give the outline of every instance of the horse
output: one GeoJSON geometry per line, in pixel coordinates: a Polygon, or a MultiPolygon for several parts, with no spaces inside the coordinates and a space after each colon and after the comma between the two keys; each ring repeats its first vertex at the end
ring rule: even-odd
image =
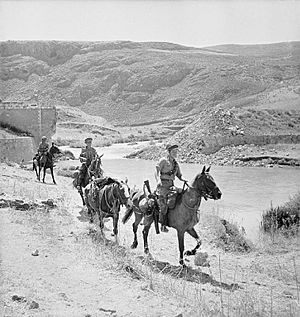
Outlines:
{"type": "Polygon", "coordinates": [[[92,178],[93,177],[97,178],[101,178],[103,175],[102,162],[101,157],[102,159],[103,153],[101,156],[97,155],[93,161],[92,161],[87,170],[87,172],[84,177],[83,181],[79,182],[79,172],[74,176],[73,185],[78,191],[81,197],[83,205],[84,206],[86,205],[83,192],[83,188],[84,188],[88,185],[92,178]]]}
{"type": "MultiPolygon", "coordinates": [[[[185,265],[183,258],[184,254],[188,256],[191,255],[195,255],[197,250],[201,245],[202,243],[194,227],[199,221],[198,210],[200,207],[201,200],[203,197],[206,201],[208,198],[216,200],[221,198],[222,194],[215,182],[213,178],[209,173],[210,167],[208,169],[204,166],[201,173],[197,174],[191,186],[184,182],[187,188],[182,190],[182,192],[177,194],[175,208],[169,209],[167,219],[168,217],[168,226],[176,229],[177,233],[180,254],[179,261],[180,265],[185,265]],[[193,250],[184,252],[184,238],[185,232],[186,232],[196,239],[197,243],[193,250]]],[[[136,248],[138,244],[137,237],[137,233],[138,225],[144,217],[143,241],[144,239],[144,253],[149,254],[148,239],[148,234],[152,223],[155,217],[155,212],[158,207],[154,203],[150,201],[150,206],[152,205],[147,214],[141,210],[139,203],[141,198],[137,196],[138,197],[133,197],[133,207],[127,210],[123,219],[124,224],[134,212],[135,216],[135,221],[133,225],[134,240],[130,248],[136,248]]],[[[151,200],[154,197],[152,193],[151,200]]]]}
{"type": "Polygon", "coordinates": [[[59,148],[53,143],[49,150],[45,153],[39,158],[36,155],[33,159],[33,169],[36,173],[37,178],[40,182],[40,176],[42,168],[43,170],[43,183],[45,183],[45,181],[46,169],[50,168],[52,179],[54,184],[56,184],[54,177],[53,169],[54,165],[53,166],[54,155],[57,154],[61,154],[61,152],[59,148]]]}
{"type": "Polygon", "coordinates": [[[117,236],[118,232],[118,224],[120,208],[121,205],[125,205],[128,209],[132,207],[127,180],[125,182],[121,181],[120,182],[110,177],[100,179],[96,179],[89,183],[84,190],[85,199],[85,203],[87,207],[90,218],[90,222],[93,222],[93,216],[97,213],[99,221],[99,226],[103,236],[104,218],[113,217],[113,236],[117,236]]]}

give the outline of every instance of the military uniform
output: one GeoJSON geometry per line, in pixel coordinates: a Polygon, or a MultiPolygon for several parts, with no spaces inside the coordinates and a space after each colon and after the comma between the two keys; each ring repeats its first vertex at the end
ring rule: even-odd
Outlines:
{"type": "MultiPolygon", "coordinates": [[[[87,146],[83,148],[82,149],[81,153],[79,157],[80,161],[82,164],[79,170],[79,172],[78,187],[82,183],[85,178],[88,168],[93,160],[96,158],[97,154],[96,150],[92,147],[89,147],[87,146]]],[[[87,138],[85,141],[86,143],[93,140],[91,138],[87,138]]]]}
{"type": "Polygon", "coordinates": [[[167,203],[168,195],[174,186],[175,175],[181,180],[182,178],[182,174],[179,166],[176,160],[169,156],[161,159],[156,166],[157,170],[159,171],[160,181],[157,186],[157,192],[159,199],[160,213],[162,224],[165,225],[167,214],[168,208],[167,203]]]}
{"type": "Polygon", "coordinates": [[[37,158],[39,159],[40,158],[44,155],[46,155],[49,150],[49,144],[45,142],[40,142],[38,148],[37,158]]]}

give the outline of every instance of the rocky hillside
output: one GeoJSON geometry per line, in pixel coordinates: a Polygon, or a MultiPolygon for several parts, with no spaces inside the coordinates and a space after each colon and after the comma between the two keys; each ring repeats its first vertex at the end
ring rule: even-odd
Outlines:
{"type": "Polygon", "coordinates": [[[212,138],[239,136],[280,135],[300,135],[300,42],[245,46],[235,45],[226,45],[200,49],[165,43],[103,42],[8,41],[0,43],[1,62],[0,81],[1,87],[0,98],[4,100],[20,100],[31,97],[33,93],[37,93],[40,102],[54,104],[58,107],[60,122],[71,121],[77,122],[82,121],[82,113],[103,118],[100,122],[122,126],[144,126],[154,124],[168,128],[173,132],[179,131],[175,136],[176,141],[190,145],[199,142],[199,149],[205,143],[213,144],[212,138]],[[72,116],[66,114],[70,108],[76,108],[72,116]]]}

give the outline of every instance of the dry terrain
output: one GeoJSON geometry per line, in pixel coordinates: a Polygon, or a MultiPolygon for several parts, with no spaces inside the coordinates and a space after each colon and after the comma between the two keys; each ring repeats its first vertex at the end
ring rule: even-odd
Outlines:
{"type": "MultiPolygon", "coordinates": [[[[182,269],[178,264],[178,250],[175,232],[172,230],[167,234],[156,235],[152,229],[150,239],[152,257],[143,257],[141,231],[139,235],[140,244],[137,250],[130,250],[132,240],[131,223],[119,225],[120,236],[117,242],[111,235],[111,221],[106,223],[105,240],[101,239],[97,233],[97,225],[90,225],[84,211],[80,205],[80,199],[77,192],[71,187],[71,178],[56,176],[58,185],[38,183],[35,179],[33,172],[14,164],[0,164],[1,182],[0,186],[1,220],[1,312],[3,316],[169,316],[296,316],[299,312],[299,288],[300,256],[299,241],[297,237],[287,240],[280,236],[262,236],[258,245],[253,246],[242,237],[231,239],[230,234],[220,223],[218,216],[202,207],[201,220],[197,228],[203,239],[202,252],[207,251],[210,267],[199,267],[194,264],[194,257],[187,258],[188,269],[182,269]],[[249,246],[251,250],[245,251],[245,245],[249,246]]],[[[186,249],[194,247],[194,241],[186,236],[186,249]]],[[[50,181],[49,174],[46,181],[50,181]]]]}

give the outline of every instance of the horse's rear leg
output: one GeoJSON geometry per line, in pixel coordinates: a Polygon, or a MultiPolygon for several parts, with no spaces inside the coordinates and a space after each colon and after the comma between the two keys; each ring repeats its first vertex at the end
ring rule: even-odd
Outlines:
{"type": "Polygon", "coordinates": [[[54,177],[53,168],[54,167],[50,168],[52,179],[54,184],[56,184],[54,177]]]}
{"type": "Polygon", "coordinates": [[[195,255],[197,250],[201,246],[202,242],[194,228],[191,229],[186,231],[192,236],[192,237],[196,239],[197,243],[196,247],[190,251],[189,250],[185,252],[185,255],[189,256],[191,255],[195,255]]]}
{"type": "Polygon", "coordinates": [[[177,231],[177,232],[179,247],[180,256],[179,261],[180,265],[184,265],[183,255],[184,251],[184,232],[181,231],[177,231]]]}
{"type": "Polygon", "coordinates": [[[137,236],[137,232],[139,224],[141,221],[143,217],[143,216],[144,215],[135,213],[135,221],[132,226],[133,227],[134,239],[134,240],[131,246],[132,249],[137,248],[138,244],[137,236]]]}
{"type": "Polygon", "coordinates": [[[144,253],[147,254],[149,253],[148,240],[148,236],[149,230],[153,221],[153,218],[152,221],[147,221],[147,222],[144,226],[143,232],[141,233],[143,233],[144,247],[144,253]]]}
{"type": "Polygon", "coordinates": [[[119,212],[117,211],[116,210],[113,218],[113,231],[112,236],[117,236],[118,234],[118,228],[119,212]]]}

